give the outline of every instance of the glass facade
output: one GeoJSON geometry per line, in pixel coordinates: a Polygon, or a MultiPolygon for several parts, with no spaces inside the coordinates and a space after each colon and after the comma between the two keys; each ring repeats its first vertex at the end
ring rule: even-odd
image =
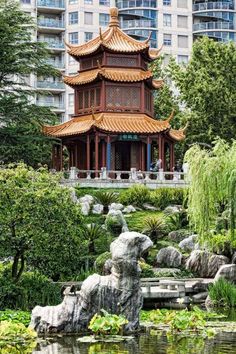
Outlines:
{"type": "Polygon", "coordinates": [[[197,37],[205,35],[217,41],[225,42],[230,40],[235,41],[236,33],[236,19],[235,4],[233,0],[225,1],[213,1],[211,2],[194,0],[193,5],[193,38],[196,39],[197,37]]]}

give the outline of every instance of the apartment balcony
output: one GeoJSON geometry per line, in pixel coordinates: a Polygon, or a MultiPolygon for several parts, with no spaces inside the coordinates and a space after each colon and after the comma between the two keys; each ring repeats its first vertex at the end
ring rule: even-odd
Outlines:
{"type": "Polygon", "coordinates": [[[141,19],[139,20],[125,20],[121,21],[121,28],[125,29],[132,28],[155,28],[156,30],[157,24],[155,20],[145,20],[141,19]]]}
{"type": "Polygon", "coordinates": [[[234,4],[231,2],[202,2],[204,3],[193,4],[193,12],[205,11],[210,10],[234,10],[234,4]]]}
{"type": "Polygon", "coordinates": [[[37,22],[38,26],[38,32],[45,33],[60,33],[64,31],[65,31],[65,26],[64,21],[57,19],[42,18],[38,18],[37,22]]]}
{"type": "Polygon", "coordinates": [[[37,100],[37,105],[47,107],[51,109],[56,112],[64,112],[65,110],[65,106],[63,102],[53,102],[45,100],[39,100],[38,102],[37,100]]]}
{"type": "Polygon", "coordinates": [[[155,0],[119,0],[117,1],[117,5],[118,9],[131,8],[141,8],[139,7],[148,8],[152,8],[156,9],[157,7],[157,1],[155,0]]]}
{"type": "Polygon", "coordinates": [[[65,4],[63,0],[38,0],[37,3],[37,10],[38,12],[47,13],[54,13],[56,14],[65,11],[65,4]]]}
{"type": "Polygon", "coordinates": [[[193,33],[200,31],[217,30],[227,30],[231,31],[235,30],[235,27],[233,22],[203,22],[199,23],[193,24],[193,33]]]}
{"type": "Polygon", "coordinates": [[[51,65],[56,68],[61,70],[65,70],[65,63],[63,61],[57,60],[49,59],[45,62],[47,62],[47,64],[51,65]]]}
{"type": "Polygon", "coordinates": [[[64,92],[65,90],[65,86],[63,82],[61,81],[50,82],[48,81],[39,81],[38,79],[37,84],[37,88],[52,92],[59,92],[57,93],[64,92]]]}

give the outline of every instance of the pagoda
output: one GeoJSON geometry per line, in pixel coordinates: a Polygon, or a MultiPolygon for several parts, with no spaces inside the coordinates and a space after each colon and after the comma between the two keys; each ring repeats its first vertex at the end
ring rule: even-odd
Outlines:
{"type": "Polygon", "coordinates": [[[82,45],[73,45],[67,44],[69,54],[79,62],[79,70],[76,76],[64,76],[64,82],[74,88],[74,115],[71,120],[55,126],[44,126],[44,134],[61,139],[61,144],[54,145],[52,157],[53,168],[60,171],[63,167],[62,150],[65,146],[69,153],[69,167],[76,167],[81,170],[100,170],[103,166],[109,171],[128,171],[132,168],[143,171],[149,171],[151,162],[160,159],[164,170],[172,170],[175,164],[174,157],[174,144],[184,139],[185,135],[185,129],[175,130],[171,128],[170,123],[173,114],[165,120],[154,120],[153,91],[159,89],[163,84],[162,80],[155,80],[152,73],[148,68],[148,64],[158,57],[160,50],[150,49],[149,38],[142,42],[136,40],[124,33],[119,27],[117,8],[111,8],[109,27],[105,32],[100,31],[99,36],[82,45]]]}

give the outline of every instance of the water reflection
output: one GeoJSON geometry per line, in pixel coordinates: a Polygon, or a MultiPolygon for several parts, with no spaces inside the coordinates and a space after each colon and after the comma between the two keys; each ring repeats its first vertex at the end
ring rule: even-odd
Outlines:
{"type": "Polygon", "coordinates": [[[222,333],[217,335],[212,339],[205,339],[197,335],[190,337],[185,337],[177,336],[168,340],[165,334],[159,333],[154,335],[143,334],[128,342],[114,343],[94,343],[90,344],[77,342],[77,337],[52,338],[47,340],[41,340],[37,347],[33,352],[33,354],[211,354],[236,353],[236,333],[222,333]]]}

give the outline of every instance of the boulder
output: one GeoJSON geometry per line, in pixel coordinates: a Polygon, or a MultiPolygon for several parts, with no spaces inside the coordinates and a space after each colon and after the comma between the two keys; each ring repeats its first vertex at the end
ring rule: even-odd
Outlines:
{"type": "Polygon", "coordinates": [[[84,196],[79,198],[79,203],[87,203],[91,205],[94,201],[94,197],[90,195],[86,195],[84,196]]]}
{"type": "Polygon", "coordinates": [[[106,217],[105,224],[106,227],[112,231],[113,227],[116,231],[120,232],[124,232],[128,231],[128,227],[125,219],[124,216],[120,210],[118,210],[110,209],[106,217]]]}
{"type": "Polygon", "coordinates": [[[194,250],[195,248],[195,244],[197,240],[197,235],[192,235],[188,237],[183,240],[179,243],[179,248],[180,248],[185,252],[190,252],[194,250]]]}
{"type": "Polygon", "coordinates": [[[221,278],[224,278],[232,283],[236,284],[236,264],[226,264],[221,266],[215,276],[214,281],[215,282],[221,278]]]}
{"type": "Polygon", "coordinates": [[[171,205],[167,206],[164,210],[164,213],[167,214],[173,214],[178,213],[182,211],[183,211],[183,207],[179,205],[171,205]]]}
{"type": "Polygon", "coordinates": [[[210,252],[202,250],[195,250],[191,252],[191,254],[186,263],[186,269],[187,269],[201,277],[209,278],[213,278],[216,274],[219,268],[223,265],[229,263],[229,259],[227,257],[219,255],[214,254],[210,252]]]}
{"type": "Polygon", "coordinates": [[[187,237],[191,235],[191,232],[188,230],[182,229],[178,229],[180,230],[171,231],[168,235],[168,239],[171,241],[178,243],[185,239],[187,237]]]}
{"type": "Polygon", "coordinates": [[[90,210],[90,204],[87,202],[82,202],[84,203],[80,203],[81,211],[82,215],[87,216],[89,214],[90,210]]]}
{"type": "Polygon", "coordinates": [[[95,204],[93,205],[92,214],[97,214],[99,215],[103,213],[103,210],[104,208],[102,204],[95,204]]]}
{"type": "Polygon", "coordinates": [[[154,206],[147,203],[144,203],[143,205],[143,209],[153,211],[157,211],[160,209],[155,207],[154,206]]]}
{"type": "Polygon", "coordinates": [[[109,259],[105,261],[103,269],[103,273],[104,275],[108,275],[111,274],[112,270],[112,259],[109,259]]]}
{"type": "Polygon", "coordinates": [[[156,257],[156,260],[157,266],[164,267],[164,266],[172,268],[177,268],[181,266],[182,260],[182,255],[180,251],[179,251],[175,248],[171,246],[170,246],[160,249],[156,257]]]}
{"type": "Polygon", "coordinates": [[[123,210],[124,207],[123,204],[119,203],[111,203],[113,204],[109,205],[109,210],[123,210]]]}
{"type": "Polygon", "coordinates": [[[194,304],[203,303],[204,303],[208,295],[208,294],[207,290],[206,292],[201,292],[192,296],[192,301],[194,304]]]}
{"type": "Polygon", "coordinates": [[[155,274],[155,277],[175,277],[181,274],[181,270],[177,268],[154,268],[153,270],[155,274]]]}
{"type": "Polygon", "coordinates": [[[136,210],[134,206],[130,205],[129,205],[123,209],[123,213],[127,213],[127,214],[131,213],[136,212],[136,210]]]}

